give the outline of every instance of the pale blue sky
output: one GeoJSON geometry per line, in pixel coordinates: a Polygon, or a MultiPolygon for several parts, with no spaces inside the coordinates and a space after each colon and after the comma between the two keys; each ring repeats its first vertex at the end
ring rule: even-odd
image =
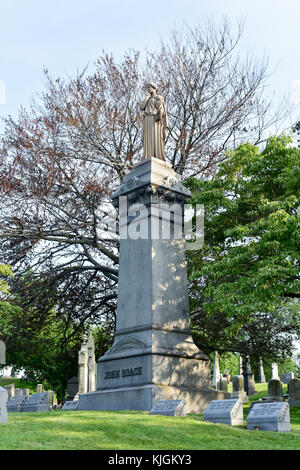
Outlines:
{"type": "Polygon", "coordinates": [[[0,117],[9,114],[15,116],[20,105],[28,105],[31,96],[43,88],[43,66],[47,67],[52,75],[57,76],[73,75],[88,63],[93,64],[102,49],[120,56],[127,48],[143,49],[147,46],[154,49],[158,44],[160,37],[166,36],[170,28],[175,24],[179,26],[184,22],[189,24],[206,19],[212,16],[218,21],[226,14],[234,25],[241,18],[245,19],[245,29],[242,42],[243,48],[254,48],[257,55],[269,55],[271,69],[275,71],[269,81],[270,87],[280,95],[291,92],[292,99],[300,101],[300,63],[298,57],[300,41],[300,0],[152,0],[148,3],[144,0],[53,0],[0,0],[0,117]]]}

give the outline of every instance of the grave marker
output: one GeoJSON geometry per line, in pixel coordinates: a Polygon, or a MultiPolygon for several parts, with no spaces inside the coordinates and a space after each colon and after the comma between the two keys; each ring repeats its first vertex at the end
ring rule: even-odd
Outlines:
{"type": "Polygon", "coordinates": [[[207,421],[215,423],[220,423],[227,424],[233,426],[243,426],[243,404],[241,400],[233,399],[228,399],[226,400],[213,400],[206,409],[204,413],[204,421],[207,421]]]}
{"type": "Polygon", "coordinates": [[[247,419],[247,430],[262,430],[266,431],[287,432],[291,430],[290,424],[290,420],[289,405],[287,402],[257,402],[251,409],[248,414],[247,419]]]}

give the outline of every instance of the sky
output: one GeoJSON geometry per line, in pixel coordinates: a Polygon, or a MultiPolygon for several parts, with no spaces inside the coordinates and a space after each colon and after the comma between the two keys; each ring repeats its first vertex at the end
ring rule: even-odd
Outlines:
{"type": "Polygon", "coordinates": [[[245,27],[240,46],[241,51],[253,50],[258,57],[267,56],[272,74],[268,81],[270,89],[275,91],[277,96],[289,95],[289,99],[300,108],[300,63],[297,54],[300,42],[300,0],[152,0],[148,2],[143,0],[53,0],[49,2],[38,0],[0,0],[0,118],[10,114],[16,118],[20,106],[28,106],[32,96],[44,89],[43,67],[47,68],[52,76],[73,76],[87,65],[91,68],[103,49],[120,57],[129,48],[143,50],[147,47],[153,49],[157,48],[161,38],[165,39],[173,26],[181,27],[183,23],[190,25],[212,18],[217,22],[221,21],[225,14],[234,27],[239,20],[245,20],[245,27]]]}

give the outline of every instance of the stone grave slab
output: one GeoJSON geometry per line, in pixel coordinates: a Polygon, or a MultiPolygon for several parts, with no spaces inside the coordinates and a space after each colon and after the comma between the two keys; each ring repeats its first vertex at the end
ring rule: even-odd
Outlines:
{"type": "Polygon", "coordinates": [[[152,415],[178,416],[186,416],[187,410],[187,404],[186,400],[164,400],[160,401],[157,401],[154,405],[154,407],[150,410],[149,414],[152,415]]]}
{"type": "Polygon", "coordinates": [[[26,395],[17,395],[19,396],[15,396],[10,399],[7,404],[7,411],[10,412],[20,412],[23,410],[23,406],[24,406],[29,397],[26,395]]]}
{"type": "Polygon", "coordinates": [[[7,390],[1,387],[0,388],[0,423],[8,421],[7,406],[8,393],[7,390]]]}
{"type": "Polygon", "coordinates": [[[43,392],[41,393],[37,393],[33,395],[28,399],[23,407],[23,412],[45,412],[50,411],[49,401],[48,394],[47,392],[43,392]]]}
{"type": "Polygon", "coordinates": [[[61,409],[64,410],[78,410],[79,400],[67,400],[69,401],[65,401],[65,402],[61,409]]]}
{"type": "Polygon", "coordinates": [[[0,341],[0,365],[6,363],[6,348],[5,344],[1,339],[0,341]]]}
{"type": "Polygon", "coordinates": [[[268,431],[283,432],[287,432],[291,430],[290,423],[290,419],[289,404],[286,402],[256,402],[252,407],[249,412],[247,418],[247,430],[259,430],[268,431]]]}
{"type": "Polygon", "coordinates": [[[204,413],[204,421],[207,421],[215,423],[220,423],[227,424],[233,426],[243,426],[243,404],[241,400],[233,399],[228,399],[226,400],[215,400],[211,401],[209,405],[206,409],[204,413]]]}

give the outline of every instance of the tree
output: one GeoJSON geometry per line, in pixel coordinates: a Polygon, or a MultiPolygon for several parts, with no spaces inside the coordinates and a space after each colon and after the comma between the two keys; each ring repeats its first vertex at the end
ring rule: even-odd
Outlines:
{"type": "Polygon", "coordinates": [[[261,142],[269,128],[284,111],[272,117],[270,113],[272,100],[267,100],[263,92],[267,77],[267,64],[250,56],[243,61],[236,52],[243,28],[232,34],[229,24],[225,22],[219,26],[208,25],[204,27],[187,28],[180,33],[173,32],[169,41],[163,42],[157,52],[147,53],[145,62],[138,51],[129,51],[118,64],[113,56],[103,53],[96,62],[94,72],[88,75],[86,69],[74,79],[53,79],[45,69],[46,90],[29,110],[22,109],[17,121],[7,117],[0,147],[1,158],[0,167],[2,213],[0,221],[1,260],[12,263],[15,274],[13,293],[20,294],[20,278],[30,271],[32,278],[31,285],[23,299],[23,308],[38,306],[38,311],[49,308],[49,298],[57,315],[67,315],[71,323],[75,321],[79,330],[86,321],[114,321],[118,272],[118,242],[109,236],[100,235],[97,229],[102,219],[99,206],[110,202],[110,194],[120,183],[124,174],[139,158],[141,151],[141,115],[139,108],[145,82],[150,78],[156,81],[167,101],[169,128],[166,145],[167,159],[182,176],[210,177],[215,173],[218,163],[225,158],[224,149],[234,147],[247,135],[256,143],[261,142]]]}
{"type": "Polygon", "coordinates": [[[189,180],[188,186],[193,190],[193,203],[205,204],[205,243],[203,249],[196,252],[189,252],[189,267],[192,316],[194,323],[194,333],[199,345],[212,350],[228,350],[271,358],[282,357],[291,352],[293,339],[300,339],[299,299],[300,295],[300,221],[299,214],[300,192],[300,149],[291,146],[289,137],[269,138],[264,150],[260,152],[258,147],[248,143],[228,153],[228,159],[220,166],[216,178],[212,181],[189,180]]]}

